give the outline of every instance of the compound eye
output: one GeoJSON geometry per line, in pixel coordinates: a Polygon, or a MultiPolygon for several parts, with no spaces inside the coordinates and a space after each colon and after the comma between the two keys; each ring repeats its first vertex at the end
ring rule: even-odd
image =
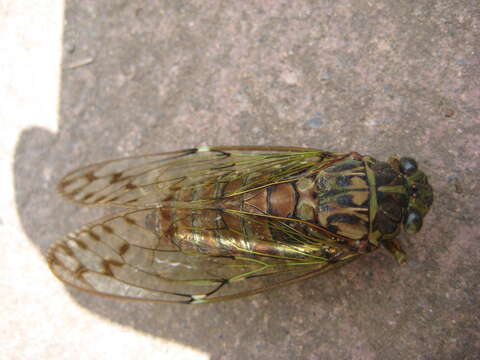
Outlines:
{"type": "Polygon", "coordinates": [[[402,157],[399,161],[399,168],[402,174],[409,176],[416,172],[418,168],[416,161],[412,158],[406,157],[402,157]]]}
{"type": "Polygon", "coordinates": [[[414,234],[418,232],[421,228],[423,222],[422,217],[418,212],[414,210],[410,210],[407,214],[404,220],[404,228],[406,232],[410,234],[414,234]]]}

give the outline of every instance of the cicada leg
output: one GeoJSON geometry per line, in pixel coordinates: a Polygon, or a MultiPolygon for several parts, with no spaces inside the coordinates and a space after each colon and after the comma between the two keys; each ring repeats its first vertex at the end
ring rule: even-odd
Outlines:
{"type": "Polygon", "coordinates": [[[404,264],[406,261],[406,254],[404,250],[402,248],[400,243],[398,239],[388,239],[390,240],[385,240],[382,242],[386,250],[394,257],[398,264],[404,264]]]}

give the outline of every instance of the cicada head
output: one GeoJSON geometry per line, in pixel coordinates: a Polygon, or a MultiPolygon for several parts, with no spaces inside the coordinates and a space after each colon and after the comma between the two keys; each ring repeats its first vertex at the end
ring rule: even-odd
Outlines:
{"type": "Polygon", "coordinates": [[[428,182],[428,179],[424,172],[418,169],[417,163],[413,158],[407,157],[399,158],[390,158],[390,164],[398,170],[403,176],[405,180],[405,185],[408,196],[408,205],[403,220],[403,227],[406,232],[412,234],[417,233],[421,228],[423,223],[423,219],[428,212],[433,202],[433,190],[431,186],[428,182]]]}

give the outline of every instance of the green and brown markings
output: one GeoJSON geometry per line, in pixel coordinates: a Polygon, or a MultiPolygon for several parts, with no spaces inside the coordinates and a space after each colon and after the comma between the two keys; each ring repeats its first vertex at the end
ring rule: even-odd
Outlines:
{"type": "Polygon", "coordinates": [[[125,208],[121,213],[98,220],[68,235],[53,245],[48,254],[49,265],[58,278],[75,287],[95,294],[135,300],[195,304],[227,300],[254,294],[312,276],[339,267],[383,246],[400,262],[405,261],[405,253],[395,238],[402,228],[411,233],[418,232],[433,201],[433,193],[426,177],[413,159],[392,157],[386,163],[357,153],[335,153],[314,149],[277,147],[204,147],[190,150],[125,158],[92,165],[71,172],[59,183],[59,190],[67,199],[83,205],[110,205],[125,208]]]}

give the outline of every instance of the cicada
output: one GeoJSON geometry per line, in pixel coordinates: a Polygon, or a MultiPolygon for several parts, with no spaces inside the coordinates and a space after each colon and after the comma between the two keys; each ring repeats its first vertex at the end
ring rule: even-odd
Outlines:
{"type": "Polygon", "coordinates": [[[408,233],[417,233],[433,201],[433,189],[413,158],[391,157],[386,163],[355,152],[339,153],[307,148],[246,146],[242,147],[208,147],[117,159],[80,168],[66,175],[59,184],[59,190],[67,199],[82,205],[109,205],[123,208],[120,213],[102,218],[71,233],[53,245],[48,252],[49,267],[59,279],[76,288],[96,294],[126,299],[169,303],[200,304],[233,299],[258,293],[320,274],[347,264],[383,246],[400,263],[405,262],[405,254],[396,238],[402,228],[408,233]]]}

